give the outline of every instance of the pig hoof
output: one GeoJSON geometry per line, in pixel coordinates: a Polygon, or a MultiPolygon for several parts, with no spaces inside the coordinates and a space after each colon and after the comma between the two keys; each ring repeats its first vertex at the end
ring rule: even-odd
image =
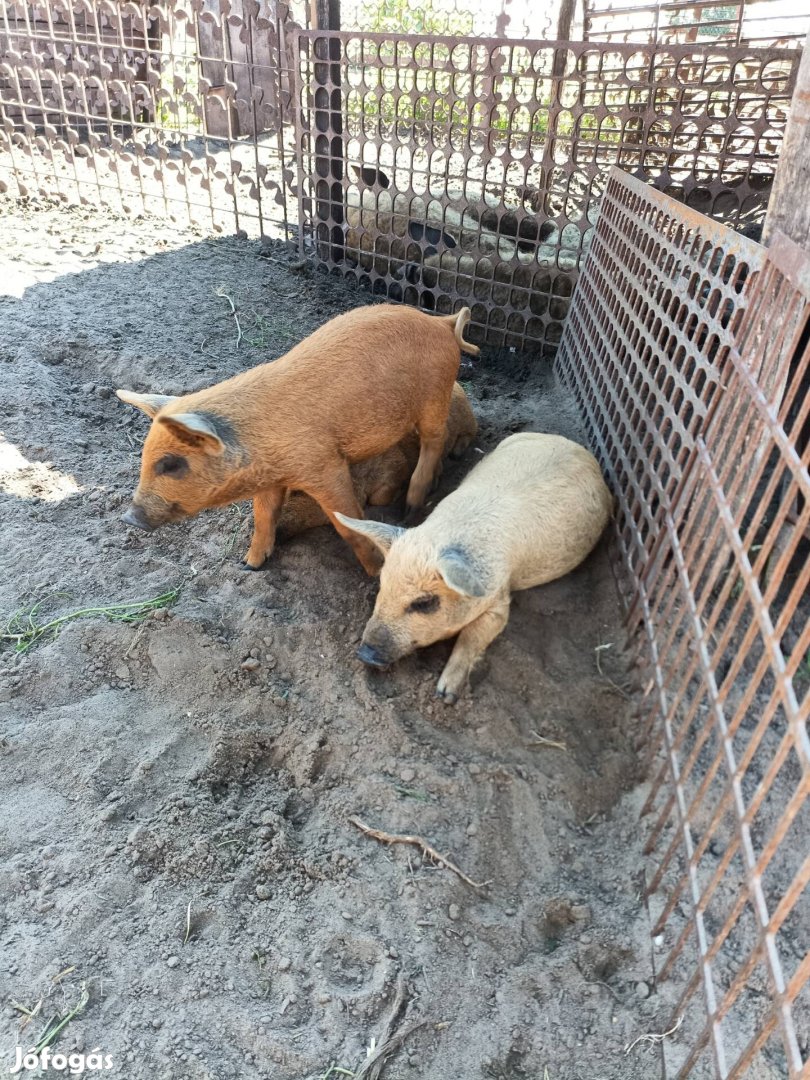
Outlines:
{"type": "Polygon", "coordinates": [[[443,700],[445,704],[452,705],[456,704],[458,700],[458,696],[454,693],[450,691],[439,689],[437,689],[435,696],[443,700]]]}
{"type": "Polygon", "coordinates": [[[244,571],[258,571],[262,569],[263,563],[256,566],[251,565],[250,563],[245,560],[240,562],[240,568],[244,571]]]}
{"type": "Polygon", "coordinates": [[[414,524],[419,518],[421,510],[421,506],[416,506],[406,505],[402,520],[407,524],[414,524]]]}

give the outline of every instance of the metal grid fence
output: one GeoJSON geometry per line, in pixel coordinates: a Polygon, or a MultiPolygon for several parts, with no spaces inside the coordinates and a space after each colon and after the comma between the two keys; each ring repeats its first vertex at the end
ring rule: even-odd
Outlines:
{"type": "Polygon", "coordinates": [[[794,50],[659,48],[562,42],[512,42],[436,37],[421,41],[397,36],[299,31],[292,38],[297,60],[295,109],[299,158],[298,189],[302,249],[314,234],[316,261],[386,297],[445,312],[469,303],[479,341],[522,348],[531,343],[550,357],[556,351],[573,286],[588,247],[608,168],[616,164],[700,210],[741,229],[763,220],[800,54],[794,50]]]}
{"type": "Polygon", "coordinates": [[[798,50],[687,46],[643,46],[317,31],[298,27],[307,6],[290,7],[279,0],[174,0],[161,4],[104,0],[6,0],[0,17],[0,187],[136,213],[158,213],[208,229],[293,238],[325,269],[358,280],[377,294],[442,311],[470,303],[476,339],[553,355],[593,227],[607,172],[614,164],[738,229],[757,228],[764,216],[800,57],[798,50]]]}
{"type": "Polygon", "coordinates": [[[810,28],[810,9],[794,0],[731,0],[658,0],[653,4],[635,3],[631,0],[584,0],[584,35],[586,39],[667,45],[689,43],[801,47],[810,28]]]}
{"type": "Polygon", "coordinates": [[[244,231],[290,237],[293,225],[288,212],[293,173],[290,167],[292,125],[284,123],[284,103],[289,97],[282,60],[286,7],[267,0],[174,0],[170,3],[56,0],[0,2],[0,190],[57,198],[63,202],[106,206],[131,214],[153,213],[218,231],[244,231]]]}
{"type": "Polygon", "coordinates": [[[782,237],[767,253],[616,171],[609,182],[602,212],[557,359],[558,372],[580,401],[597,452],[619,496],[618,534],[630,630],[644,659],[646,713],[658,768],[645,811],[650,815],[648,895],[660,957],[659,979],[674,979],[682,992],[672,1019],[681,1036],[666,1043],[668,1077],[806,1077],[810,1071],[810,747],[806,730],[810,701],[810,544],[810,259],[782,237]]]}

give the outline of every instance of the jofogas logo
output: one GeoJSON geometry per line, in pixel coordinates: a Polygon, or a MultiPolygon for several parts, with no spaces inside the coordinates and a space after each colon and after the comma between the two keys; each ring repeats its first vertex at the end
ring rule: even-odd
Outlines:
{"type": "Polygon", "coordinates": [[[16,1058],[14,1065],[7,1071],[12,1075],[24,1076],[25,1072],[45,1072],[49,1071],[60,1072],[70,1075],[79,1075],[89,1072],[107,1070],[113,1067],[112,1055],[101,1053],[100,1047],[86,1054],[75,1052],[69,1054],[53,1053],[48,1046],[38,1054],[32,1051],[26,1052],[19,1046],[15,1050],[16,1058]]]}

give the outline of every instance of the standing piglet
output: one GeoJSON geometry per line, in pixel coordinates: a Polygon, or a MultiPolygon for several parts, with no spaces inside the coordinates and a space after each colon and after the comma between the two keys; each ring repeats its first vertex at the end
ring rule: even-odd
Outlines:
{"type": "Polygon", "coordinates": [[[408,530],[370,521],[352,521],[342,517],[342,523],[375,543],[385,558],[375,610],[366,627],[357,656],[367,664],[383,668],[420,647],[459,634],[437,686],[437,695],[452,705],[466,686],[472,668],[507,623],[511,592],[549,582],[573,570],[596,545],[612,513],[612,500],[594,456],[577,444],[557,435],[522,433],[507,438],[472,470],[456,491],[445,498],[421,526],[408,530]]]}
{"type": "Polygon", "coordinates": [[[139,484],[123,521],[146,530],[196,514],[202,509],[253,498],[254,531],[245,564],[257,570],[273,550],[278,519],[288,491],[302,491],[316,501],[371,575],[379,569],[376,546],[338,521],[337,513],[361,517],[349,465],[380,455],[415,429],[419,439],[419,456],[409,484],[406,501],[409,509],[423,505],[442,453],[453,387],[460,361],[460,350],[479,352],[462,338],[471,313],[467,307],[450,316],[432,316],[404,306],[382,305],[358,308],[331,320],[277,361],[254,368],[200,392],[177,397],[118,391],[118,396],[154,417],[143,451],[139,484]]]}

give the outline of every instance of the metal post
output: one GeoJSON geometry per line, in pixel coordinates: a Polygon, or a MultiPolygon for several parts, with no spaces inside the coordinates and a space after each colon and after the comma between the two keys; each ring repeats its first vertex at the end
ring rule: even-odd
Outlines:
{"type": "MultiPolygon", "coordinates": [[[[314,162],[316,177],[315,191],[317,224],[316,229],[318,257],[321,261],[341,262],[344,253],[343,208],[344,146],[343,141],[341,75],[341,60],[342,42],[337,39],[315,41],[314,81],[315,85],[313,117],[315,130],[315,149],[314,162]]],[[[340,30],[340,0],[312,0],[311,16],[315,29],[333,31],[340,30]]]]}

